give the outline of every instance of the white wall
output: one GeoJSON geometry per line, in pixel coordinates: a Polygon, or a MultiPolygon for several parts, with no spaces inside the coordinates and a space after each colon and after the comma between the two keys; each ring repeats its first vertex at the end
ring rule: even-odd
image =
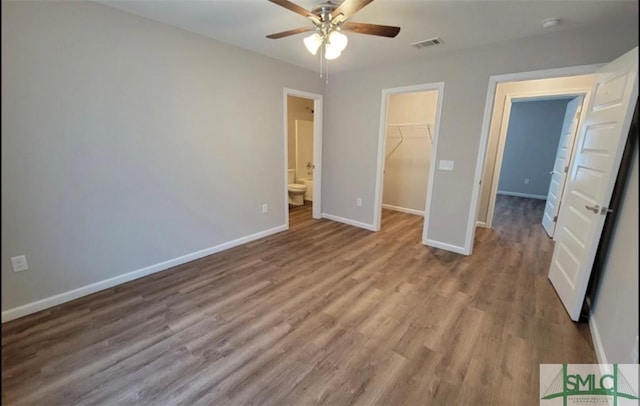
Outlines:
{"type": "Polygon", "coordinates": [[[598,350],[602,352],[608,363],[638,363],[638,338],[639,279],[638,240],[639,235],[638,222],[639,165],[638,156],[638,144],[636,145],[631,172],[629,177],[612,239],[609,253],[605,262],[597,294],[595,300],[591,323],[596,326],[600,341],[598,350]]]}
{"type": "Polygon", "coordinates": [[[301,120],[314,121],[314,115],[313,111],[314,105],[314,100],[288,95],[287,98],[287,106],[288,110],[287,112],[288,130],[288,169],[295,169],[296,162],[295,161],[295,134],[296,130],[295,125],[296,120],[301,120]]]}
{"type": "Polygon", "coordinates": [[[323,212],[367,224],[373,224],[375,215],[373,206],[375,194],[378,132],[381,94],[382,89],[441,81],[445,83],[437,154],[436,159],[455,160],[455,169],[449,172],[438,171],[434,174],[433,203],[429,210],[428,238],[456,247],[463,247],[465,243],[486,95],[490,75],[608,62],[637,45],[637,16],[629,16],[628,20],[615,25],[554,32],[534,38],[515,41],[484,48],[471,49],[431,58],[427,50],[412,63],[394,63],[363,70],[333,74],[326,91],[326,121],[323,143],[323,212]],[[364,199],[361,208],[356,205],[356,198],[364,199]]]}
{"type": "Polygon", "coordinates": [[[532,101],[512,103],[509,123],[499,179],[498,192],[521,194],[546,198],[551,180],[551,173],[554,165],[568,101],[562,100],[532,101]]]}
{"type": "Polygon", "coordinates": [[[383,205],[423,212],[425,208],[426,195],[431,158],[432,134],[436,114],[438,91],[393,94],[389,96],[388,105],[385,150],[385,159],[383,194],[383,205]],[[429,131],[426,126],[431,126],[429,131]]]}
{"type": "Polygon", "coordinates": [[[295,127],[296,128],[295,143],[296,164],[295,166],[297,183],[302,183],[301,179],[313,177],[314,153],[313,154],[314,138],[314,125],[313,121],[301,120],[296,120],[295,127]]]}
{"type": "Polygon", "coordinates": [[[315,73],[146,19],[89,2],[2,2],[2,307],[4,311],[204,249],[285,225],[284,200],[283,87],[323,93],[323,84],[315,73]],[[13,274],[9,258],[26,253],[30,270],[13,274]],[[269,204],[269,213],[261,214],[261,203],[269,204]]]}

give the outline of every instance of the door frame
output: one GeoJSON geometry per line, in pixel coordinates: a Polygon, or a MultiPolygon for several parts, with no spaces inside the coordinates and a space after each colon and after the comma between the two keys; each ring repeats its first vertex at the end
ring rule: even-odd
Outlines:
{"type": "Polygon", "coordinates": [[[592,74],[605,64],[593,64],[589,65],[584,65],[560,68],[505,74],[489,76],[489,81],[482,126],[473,184],[473,188],[469,208],[466,237],[464,247],[464,255],[471,255],[473,250],[473,244],[475,239],[476,225],[480,199],[481,187],[481,181],[483,176],[490,129],[494,107],[496,91],[498,83],[529,80],[544,79],[592,74]]]}
{"type": "Polygon", "coordinates": [[[442,103],[444,92],[444,82],[434,82],[430,83],[422,84],[383,89],[382,88],[378,143],[378,151],[374,200],[374,206],[373,231],[379,231],[381,226],[383,185],[383,174],[385,162],[386,133],[388,106],[389,97],[394,94],[403,94],[437,90],[438,94],[435,119],[433,128],[430,166],[425,205],[423,235],[426,232],[429,220],[429,211],[425,208],[430,207],[434,177],[438,143],[442,103]]]}
{"type": "MultiPolygon", "coordinates": [[[[582,107],[590,98],[591,88],[569,88],[547,91],[539,91],[517,92],[507,94],[502,116],[498,140],[498,146],[496,152],[496,157],[491,184],[491,192],[489,196],[489,201],[487,217],[483,227],[492,228],[496,200],[503,158],[504,158],[504,150],[508,136],[508,130],[512,105],[515,102],[522,102],[533,101],[555,97],[559,97],[583,96],[582,107]]],[[[583,108],[580,114],[579,125],[583,121],[586,110],[583,108]]],[[[569,160],[571,162],[573,155],[573,146],[572,144],[569,160]]],[[[574,137],[574,145],[577,138],[578,137],[574,137]]],[[[562,202],[562,196],[558,201],[562,202]]]]}
{"type": "Polygon", "coordinates": [[[285,222],[287,230],[289,226],[288,193],[288,153],[289,149],[288,142],[288,96],[294,96],[312,100],[314,101],[314,110],[313,114],[314,118],[313,151],[314,162],[313,179],[313,190],[312,217],[315,219],[321,219],[321,206],[322,166],[322,134],[323,112],[323,97],[322,95],[289,88],[283,88],[283,120],[284,160],[283,186],[285,222]]]}

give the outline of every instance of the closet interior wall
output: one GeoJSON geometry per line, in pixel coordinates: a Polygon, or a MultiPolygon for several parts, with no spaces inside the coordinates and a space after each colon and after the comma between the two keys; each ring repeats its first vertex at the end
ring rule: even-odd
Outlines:
{"type": "Polygon", "coordinates": [[[421,92],[396,94],[389,96],[386,129],[384,179],[383,188],[383,208],[423,215],[424,213],[429,174],[433,136],[433,124],[435,120],[438,91],[425,91],[421,92]]]}

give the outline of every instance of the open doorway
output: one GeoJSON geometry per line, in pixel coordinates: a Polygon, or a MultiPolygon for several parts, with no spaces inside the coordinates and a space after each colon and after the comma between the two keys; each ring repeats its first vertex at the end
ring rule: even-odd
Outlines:
{"type": "MultiPolygon", "coordinates": [[[[580,108],[589,98],[594,79],[593,75],[572,76],[520,81],[507,81],[497,84],[495,99],[486,152],[476,224],[481,227],[494,228],[494,215],[498,200],[520,202],[516,197],[540,200],[543,205],[549,202],[549,207],[544,209],[545,212],[553,212],[550,220],[554,225],[557,220],[557,210],[563,197],[557,195],[563,191],[563,184],[558,183],[564,177],[553,174],[556,158],[559,152],[564,161],[570,162],[577,125],[584,111],[580,108]],[[573,130],[571,136],[563,140],[563,144],[569,142],[565,150],[560,151],[560,140],[568,111],[567,106],[575,109],[566,125],[571,125],[575,117],[576,127],[564,128],[573,130]],[[553,198],[549,200],[549,192],[552,187],[553,198]],[[569,101],[582,97],[568,106],[569,101]],[[511,121],[515,112],[516,121],[511,121]]],[[[539,218],[538,224],[543,223],[543,218],[539,218]]],[[[511,212],[500,209],[500,213],[511,212]]]]}
{"type": "Polygon", "coordinates": [[[383,210],[397,211],[425,217],[425,223],[428,217],[437,144],[442,95],[444,83],[436,83],[382,90],[381,118],[378,151],[379,151],[377,173],[374,230],[381,230],[383,210]]]}
{"type": "Polygon", "coordinates": [[[531,218],[529,226],[542,224],[549,237],[553,237],[556,225],[569,163],[573,152],[584,95],[560,95],[518,99],[508,98],[503,129],[506,128],[506,134],[502,134],[494,171],[493,200],[489,206],[493,207],[492,220],[493,228],[500,228],[501,220],[508,222],[518,221],[512,216],[528,216],[531,212],[543,213],[540,218],[531,218]],[[496,213],[503,213],[504,219],[499,218],[496,213]]]}
{"type": "Polygon", "coordinates": [[[322,141],[322,96],[305,92],[285,88],[284,97],[285,150],[285,203],[286,223],[288,228],[291,214],[295,213],[297,217],[312,217],[319,220],[321,213],[321,163],[322,141]]]}
{"type": "Polygon", "coordinates": [[[533,97],[565,92],[577,94],[587,92],[583,104],[587,105],[595,78],[595,73],[603,65],[597,64],[535,71],[496,75],[489,78],[489,82],[475,172],[474,187],[472,194],[463,254],[472,255],[477,227],[491,228],[493,211],[489,209],[497,151],[500,139],[500,131],[508,94],[512,92],[512,97],[533,97]],[[516,90],[522,94],[515,95],[516,90]]]}

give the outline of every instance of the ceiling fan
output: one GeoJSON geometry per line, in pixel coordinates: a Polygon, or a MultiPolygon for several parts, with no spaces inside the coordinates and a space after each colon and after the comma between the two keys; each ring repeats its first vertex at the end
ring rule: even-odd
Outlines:
{"type": "Polygon", "coordinates": [[[268,35],[267,38],[277,39],[306,32],[315,31],[312,35],[304,39],[304,43],[309,52],[315,55],[320,47],[324,45],[324,55],[326,60],[337,59],[346,46],[349,39],[340,31],[394,38],[399,33],[400,27],[345,21],[374,0],[346,0],[340,4],[334,3],[330,0],[320,4],[311,11],[304,8],[287,0],[267,0],[303,16],[311,21],[312,26],[298,28],[268,35]]]}

